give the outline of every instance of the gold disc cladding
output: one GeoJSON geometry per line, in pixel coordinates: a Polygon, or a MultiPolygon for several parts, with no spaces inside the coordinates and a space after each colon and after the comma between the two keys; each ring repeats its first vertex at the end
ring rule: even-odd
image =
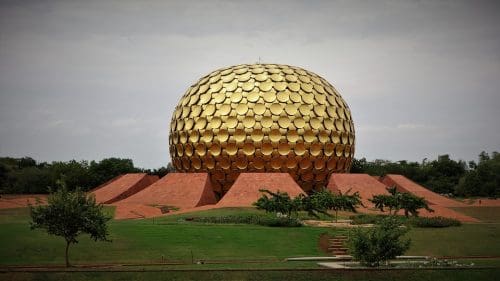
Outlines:
{"type": "Polygon", "coordinates": [[[278,93],[277,96],[278,101],[283,102],[285,103],[289,101],[289,92],[283,91],[282,91],[278,93]]]}
{"type": "Polygon", "coordinates": [[[272,126],[273,122],[272,118],[269,116],[264,116],[261,121],[261,123],[262,127],[266,128],[270,128],[272,126]]]}
{"type": "Polygon", "coordinates": [[[354,153],[355,130],[352,120],[351,113],[345,102],[336,90],[324,79],[313,73],[297,67],[274,64],[243,64],[217,70],[201,78],[186,90],[174,111],[169,132],[170,136],[169,149],[175,168],[180,172],[208,172],[215,191],[220,195],[227,191],[241,172],[258,171],[277,171],[290,173],[300,186],[307,191],[325,186],[330,174],[349,171],[354,153]]]}
{"type": "Polygon", "coordinates": [[[229,114],[231,110],[231,106],[228,104],[222,104],[220,108],[219,109],[219,113],[224,116],[229,114]]]}
{"type": "Polygon", "coordinates": [[[242,123],[243,121],[243,126],[246,128],[252,128],[255,124],[255,119],[251,116],[247,116],[243,119],[242,123]]]}
{"type": "Polygon", "coordinates": [[[226,119],[226,123],[227,127],[231,129],[236,127],[238,123],[238,119],[234,116],[230,116],[226,119]]]}
{"type": "Polygon", "coordinates": [[[248,109],[248,108],[247,104],[245,104],[241,103],[237,105],[236,109],[236,113],[239,115],[245,115],[247,113],[248,109]]]}
{"type": "Polygon", "coordinates": [[[288,141],[293,143],[297,141],[299,139],[299,135],[296,130],[292,130],[288,131],[288,132],[286,136],[288,141]]]}
{"type": "Polygon", "coordinates": [[[278,123],[281,128],[287,129],[289,126],[291,122],[289,118],[283,116],[278,119],[278,123]]]}
{"type": "Polygon", "coordinates": [[[260,96],[259,92],[250,92],[247,97],[247,100],[250,102],[254,102],[258,101],[260,96]]]}
{"type": "Polygon", "coordinates": [[[251,138],[254,142],[258,142],[262,141],[264,135],[262,131],[263,130],[258,129],[254,129],[251,134],[251,138]]]}
{"type": "Polygon", "coordinates": [[[263,97],[266,102],[274,102],[276,98],[276,94],[270,91],[263,93],[263,97]]]}
{"type": "Polygon", "coordinates": [[[298,109],[297,108],[295,105],[291,104],[287,104],[285,107],[285,112],[289,115],[294,115],[296,114],[298,109]]]}
{"type": "Polygon", "coordinates": [[[273,82],[261,82],[259,86],[260,90],[264,91],[266,92],[271,90],[273,86],[273,82]]]}
{"type": "Polygon", "coordinates": [[[253,109],[254,113],[260,115],[264,114],[265,110],[266,112],[266,108],[265,104],[258,103],[254,105],[253,109]]]}
{"type": "Polygon", "coordinates": [[[279,141],[281,138],[281,134],[279,130],[278,129],[274,129],[270,131],[269,135],[269,139],[273,142],[279,142],[279,141]]]}
{"type": "Polygon", "coordinates": [[[273,103],[270,107],[270,110],[272,114],[276,115],[280,115],[283,110],[283,106],[281,104],[277,103],[273,103]]]}
{"type": "Polygon", "coordinates": [[[244,130],[242,129],[236,129],[234,133],[234,138],[237,142],[241,143],[241,142],[245,141],[246,137],[246,134],[244,130]]]}
{"type": "Polygon", "coordinates": [[[231,102],[236,103],[240,102],[242,99],[242,94],[237,92],[233,93],[232,93],[230,97],[231,101],[231,102]]]}

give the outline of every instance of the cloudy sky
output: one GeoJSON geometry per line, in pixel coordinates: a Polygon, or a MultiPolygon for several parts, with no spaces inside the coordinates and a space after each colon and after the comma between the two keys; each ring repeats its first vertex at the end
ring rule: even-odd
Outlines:
{"type": "Polygon", "coordinates": [[[499,1],[123,1],[0,1],[0,156],[30,156],[38,160],[100,159],[111,156],[132,158],[139,167],[156,168],[169,162],[168,133],[171,114],[180,97],[190,85],[202,76],[218,68],[235,64],[261,62],[296,65],[317,73],[335,85],[351,108],[356,128],[356,157],[370,159],[411,160],[434,159],[440,154],[451,154],[455,159],[475,160],[480,151],[500,150],[500,7],[499,1]]]}

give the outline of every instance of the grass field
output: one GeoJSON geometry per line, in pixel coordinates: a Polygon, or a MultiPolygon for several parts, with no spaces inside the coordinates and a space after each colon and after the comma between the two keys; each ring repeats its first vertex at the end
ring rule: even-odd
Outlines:
{"type": "MultiPolygon", "coordinates": [[[[109,223],[112,243],[100,242],[95,243],[83,235],[79,243],[70,247],[70,259],[75,263],[106,263],[159,262],[163,259],[174,261],[191,261],[191,255],[196,259],[226,260],[245,259],[283,259],[287,257],[300,256],[322,255],[318,247],[318,239],[320,234],[330,230],[319,228],[301,227],[291,230],[287,228],[276,228],[248,225],[219,225],[170,222],[170,218],[165,220],[141,220],[113,221],[109,223]]],[[[59,264],[63,263],[64,240],[60,238],[49,236],[42,230],[30,231],[28,224],[28,213],[25,209],[7,210],[1,211],[0,246],[0,264],[59,264]]]]}
{"type": "MultiPolygon", "coordinates": [[[[348,233],[348,230],[309,227],[279,228],[251,225],[219,225],[188,222],[184,218],[198,217],[257,214],[262,212],[252,208],[240,209],[218,209],[189,214],[174,215],[157,219],[112,221],[109,225],[112,243],[94,242],[83,236],[79,243],[70,247],[70,259],[75,264],[145,264],[141,266],[125,266],[126,270],[159,270],[196,270],[192,271],[141,272],[11,273],[0,273],[0,280],[126,280],[198,280],[203,279],[242,280],[402,280],[493,280],[500,275],[500,259],[476,260],[470,258],[465,261],[498,268],[487,270],[442,270],[410,271],[374,273],[356,272],[341,275],[331,271],[285,271],[296,269],[319,269],[317,262],[285,262],[283,258],[301,256],[324,256],[318,246],[318,239],[321,233],[348,233]],[[182,265],[147,265],[161,262],[176,262],[182,265]],[[198,265],[191,262],[204,259],[205,264],[198,265]],[[240,271],[219,272],[220,269],[235,269],[240,271]],[[269,269],[256,272],[248,269],[269,269]]],[[[483,224],[465,224],[460,227],[434,229],[412,228],[408,235],[412,240],[412,246],[407,254],[414,255],[449,256],[500,256],[500,218],[495,214],[489,214],[486,206],[477,216],[488,217],[491,223],[483,224]]],[[[42,230],[29,230],[29,214],[27,208],[0,210],[0,266],[27,265],[64,265],[64,242],[62,238],[49,236],[42,230]]],[[[113,208],[107,208],[106,212],[113,213],[113,208]]]]}
{"type": "Polygon", "coordinates": [[[456,210],[467,215],[478,219],[482,222],[500,222],[500,207],[463,207],[459,208],[453,208],[456,210]]]}

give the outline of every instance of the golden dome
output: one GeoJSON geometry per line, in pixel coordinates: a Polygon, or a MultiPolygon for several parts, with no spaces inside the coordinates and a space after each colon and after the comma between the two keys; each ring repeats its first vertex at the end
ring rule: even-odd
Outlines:
{"type": "Polygon", "coordinates": [[[200,79],[185,92],[176,108],[171,121],[169,142],[172,161],[176,169],[181,172],[209,172],[215,191],[222,195],[228,190],[240,172],[288,172],[305,191],[325,186],[330,175],[334,172],[348,172],[351,166],[354,150],[355,133],[350,111],[346,103],[332,85],[316,74],[298,67],[273,64],[250,64],[233,66],[217,70],[200,79]]]}

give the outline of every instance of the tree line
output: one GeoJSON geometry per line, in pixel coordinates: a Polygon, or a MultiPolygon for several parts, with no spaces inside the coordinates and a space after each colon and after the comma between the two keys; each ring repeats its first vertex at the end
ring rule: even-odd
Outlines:
{"type": "Polygon", "coordinates": [[[0,193],[48,193],[51,188],[56,189],[58,180],[63,180],[70,191],[74,190],[78,187],[83,191],[87,191],[102,184],[119,175],[127,173],[137,173],[141,172],[159,176],[161,177],[175,169],[170,164],[166,167],[152,170],[135,167],[131,159],[111,158],[107,158],[100,161],[80,161],[72,160],[64,162],[62,161],[55,161],[50,163],[44,162],[39,162],[29,157],[18,158],[2,157],[0,160],[0,193]]]}
{"type": "Polygon", "coordinates": [[[365,173],[376,176],[383,176],[387,174],[401,174],[429,189],[437,193],[463,197],[479,196],[496,198],[500,196],[500,153],[495,151],[490,154],[484,151],[479,154],[479,160],[466,162],[461,160],[452,160],[449,155],[441,155],[435,160],[430,161],[425,158],[422,162],[396,161],[380,160],[368,161],[364,158],[358,159],[354,159],[353,164],[351,169],[351,173],[365,173]]]}
{"type": "MultiPolygon", "coordinates": [[[[364,158],[354,159],[351,173],[365,173],[376,176],[383,176],[387,174],[400,174],[437,193],[463,197],[479,196],[494,197],[500,197],[500,153],[495,151],[490,154],[482,151],[479,155],[479,160],[466,162],[461,160],[452,160],[449,155],[440,155],[437,159],[430,161],[425,159],[421,162],[380,160],[368,161],[364,158]]],[[[50,187],[54,187],[57,180],[64,179],[69,190],[73,190],[79,187],[85,192],[121,174],[128,173],[143,172],[161,177],[175,170],[171,163],[164,167],[152,170],[135,167],[131,159],[107,158],[100,161],[72,161],[39,162],[29,157],[18,158],[4,157],[0,159],[0,193],[47,193],[50,187]]]]}

